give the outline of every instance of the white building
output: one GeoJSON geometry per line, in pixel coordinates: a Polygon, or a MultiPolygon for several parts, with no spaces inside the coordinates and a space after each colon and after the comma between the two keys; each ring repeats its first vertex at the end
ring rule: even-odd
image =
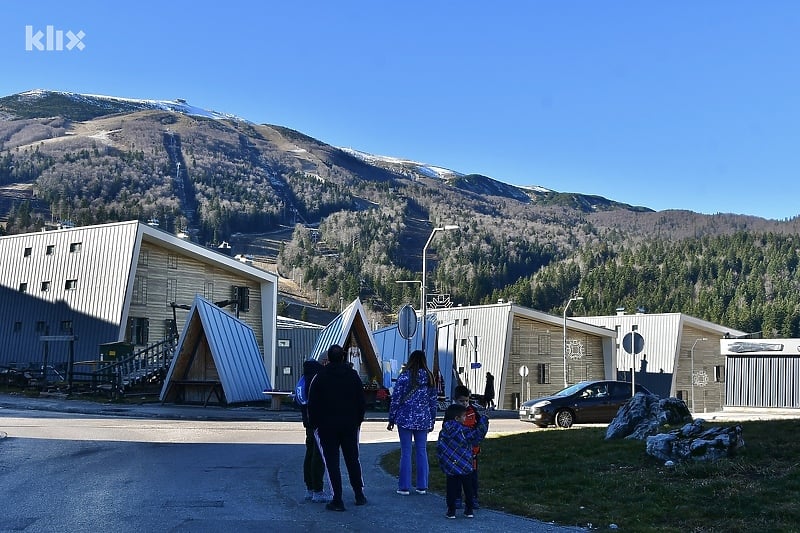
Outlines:
{"type": "Polygon", "coordinates": [[[42,342],[42,337],[74,337],[74,361],[98,360],[100,344],[122,341],[143,347],[168,337],[171,332],[182,330],[188,309],[196,294],[223,306],[253,328],[272,382],[275,378],[275,346],[278,276],[139,222],[125,222],[0,237],[0,346],[0,366],[41,366],[47,348],[48,365],[66,367],[69,353],[65,342],[42,342]],[[173,303],[185,308],[173,308],[173,303]]]}

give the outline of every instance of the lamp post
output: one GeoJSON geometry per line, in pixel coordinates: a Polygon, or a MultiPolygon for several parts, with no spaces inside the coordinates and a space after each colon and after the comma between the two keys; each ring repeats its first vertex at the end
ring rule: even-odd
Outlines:
{"type": "Polygon", "coordinates": [[[583,300],[583,297],[577,296],[569,299],[564,309],[563,316],[563,363],[564,379],[564,383],[565,389],[568,385],[567,378],[567,324],[566,319],[567,311],[571,303],[575,301],[579,301],[583,300]]]}
{"type": "Polygon", "coordinates": [[[447,225],[440,227],[435,227],[432,231],[422,251],[422,279],[421,286],[422,334],[422,349],[427,358],[426,340],[427,322],[427,303],[426,298],[427,294],[426,289],[426,259],[427,249],[436,233],[440,231],[448,231],[461,229],[458,225],[447,225]]]}
{"type": "Polygon", "coordinates": [[[694,415],[695,411],[694,388],[694,350],[697,343],[701,341],[707,341],[706,337],[695,339],[690,351],[691,363],[691,377],[690,375],[691,383],[691,410],[694,415]]]}

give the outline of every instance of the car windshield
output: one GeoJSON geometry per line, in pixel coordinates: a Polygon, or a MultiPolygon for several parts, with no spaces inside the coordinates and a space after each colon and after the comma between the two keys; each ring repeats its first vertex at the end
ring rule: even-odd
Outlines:
{"type": "Polygon", "coordinates": [[[585,382],[581,382],[570,386],[554,394],[554,396],[569,396],[577,392],[586,386],[588,384],[585,382]]]}

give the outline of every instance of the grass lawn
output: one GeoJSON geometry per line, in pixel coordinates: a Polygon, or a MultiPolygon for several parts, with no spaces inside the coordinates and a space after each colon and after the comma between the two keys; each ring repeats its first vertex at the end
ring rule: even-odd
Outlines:
{"type": "MultiPolygon", "coordinates": [[[[614,524],[622,531],[651,532],[800,532],[800,420],[741,422],[745,447],[737,457],[712,463],[690,463],[669,467],[645,453],[645,442],[632,440],[604,441],[605,427],[572,428],[568,430],[539,430],[527,433],[487,439],[483,442],[479,468],[479,497],[481,506],[563,525],[576,525],[602,531],[614,524]]],[[[428,450],[431,463],[429,490],[444,495],[445,479],[435,455],[435,443],[429,443],[428,450]]],[[[398,472],[399,449],[382,457],[382,466],[395,476],[398,472]]],[[[735,423],[709,424],[705,427],[717,425],[731,426],[735,423]]]]}

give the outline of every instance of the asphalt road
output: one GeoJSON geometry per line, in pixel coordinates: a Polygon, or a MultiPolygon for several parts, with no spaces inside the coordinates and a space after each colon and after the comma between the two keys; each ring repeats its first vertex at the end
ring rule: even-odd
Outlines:
{"type": "MultiPolygon", "coordinates": [[[[478,510],[474,519],[446,520],[444,499],[436,494],[403,496],[395,495],[396,481],[379,466],[380,456],[398,447],[396,433],[387,433],[382,415],[373,416],[362,427],[361,459],[369,504],[356,508],[345,476],[345,513],[336,513],[303,499],[302,465],[304,434],[296,412],[270,412],[260,408],[227,409],[152,405],[134,406],[0,396],[0,432],[8,436],[0,441],[0,499],[3,503],[0,531],[50,532],[93,531],[133,532],[188,531],[196,532],[303,531],[513,531],[548,532],[580,530],[531,520],[486,509],[478,510]]],[[[530,425],[515,419],[513,413],[498,413],[492,424],[492,433],[536,430],[530,425]]]]}

